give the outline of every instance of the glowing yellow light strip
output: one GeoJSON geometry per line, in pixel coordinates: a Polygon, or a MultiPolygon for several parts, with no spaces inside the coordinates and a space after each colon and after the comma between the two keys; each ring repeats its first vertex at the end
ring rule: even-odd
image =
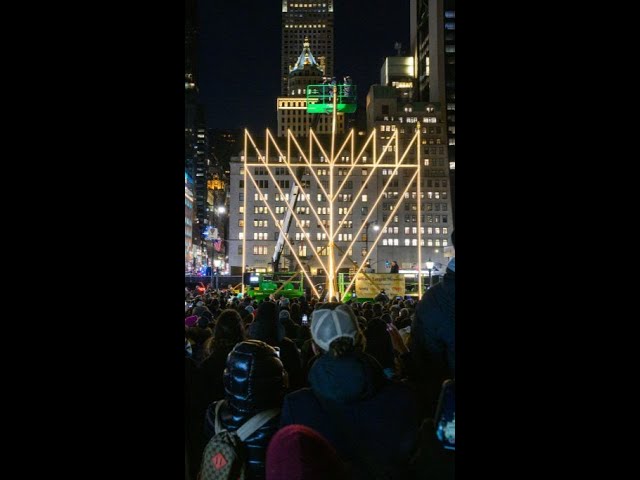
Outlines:
{"type": "MultiPolygon", "coordinates": [[[[247,222],[246,218],[247,214],[247,193],[246,189],[247,183],[247,171],[248,169],[245,163],[243,170],[244,174],[243,187],[243,229],[242,252],[242,288],[241,292],[244,297],[245,289],[244,278],[246,262],[246,228],[247,222]]],[[[246,128],[245,130],[244,147],[244,157],[243,159],[246,164],[248,156],[247,155],[248,151],[247,138],[249,134],[246,128]]]]}
{"type": "MultiPolygon", "coordinates": [[[[394,168],[393,172],[382,189],[382,191],[379,195],[371,209],[363,222],[362,222],[357,234],[352,241],[347,250],[350,250],[358,239],[365,225],[369,220],[378,204],[382,199],[385,192],[392,181],[397,171],[398,171],[399,163],[396,163],[396,168],[394,168]]],[[[416,136],[414,135],[407,149],[403,154],[400,162],[404,161],[404,160],[408,153],[410,148],[414,141],[416,141],[416,136]]],[[[403,199],[404,193],[399,198],[396,205],[396,209],[399,204],[405,199],[403,199]]],[[[344,256],[339,263],[337,268],[339,269],[344,262],[344,256]]],[[[383,151],[382,156],[386,153],[383,151]]],[[[376,246],[374,244],[372,248],[376,246]]],[[[363,265],[365,262],[363,260],[363,265]]],[[[397,160],[397,154],[396,157],[397,160]]]]}
{"type": "MultiPolygon", "coordinates": [[[[355,165],[353,162],[353,157],[351,157],[352,162],[349,170],[342,183],[336,192],[334,192],[334,196],[329,200],[333,202],[336,198],[345,183],[355,167],[355,165]]],[[[336,159],[341,154],[345,147],[347,142],[351,137],[352,143],[352,150],[353,148],[353,144],[355,137],[353,134],[354,132],[352,129],[351,132],[345,141],[336,154],[336,159]]],[[[339,165],[347,165],[341,162],[340,161],[339,165]]]]}
{"type": "MultiPolygon", "coordinates": [[[[332,301],[336,289],[335,286],[335,272],[334,268],[335,264],[334,251],[334,202],[331,200],[330,217],[329,254],[330,269],[328,273],[329,286],[328,291],[329,297],[329,301],[332,301]]],[[[331,150],[330,167],[330,194],[328,198],[333,199],[334,188],[334,171],[335,159],[334,155],[335,149],[336,122],[337,94],[337,89],[335,84],[333,87],[333,101],[332,124],[331,150]]]]}
{"type": "Polygon", "coordinates": [[[418,298],[422,299],[422,276],[421,272],[422,260],[422,251],[421,218],[421,186],[422,178],[420,174],[421,170],[421,159],[420,155],[421,137],[421,126],[420,122],[417,122],[417,132],[416,153],[416,157],[418,169],[417,192],[417,205],[418,245],[418,298]]]}

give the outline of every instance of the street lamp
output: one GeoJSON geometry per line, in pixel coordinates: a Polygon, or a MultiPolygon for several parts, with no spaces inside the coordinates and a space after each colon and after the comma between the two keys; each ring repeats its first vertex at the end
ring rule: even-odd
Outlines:
{"type": "Polygon", "coordinates": [[[434,263],[429,257],[429,259],[426,263],[426,267],[429,273],[429,287],[433,286],[432,285],[432,271],[434,267],[434,263]]]}
{"type": "Polygon", "coordinates": [[[217,208],[217,212],[220,214],[224,214],[226,211],[225,207],[224,206],[220,206],[217,208]]]}

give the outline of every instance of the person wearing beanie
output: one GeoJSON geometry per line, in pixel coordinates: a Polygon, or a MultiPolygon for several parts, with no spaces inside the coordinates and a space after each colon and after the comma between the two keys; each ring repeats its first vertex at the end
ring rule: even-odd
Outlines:
{"type": "Polygon", "coordinates": [[[266,480],[323,480],[327,479],[338,480],[348,480],[349,476],[346,465],[341,461],[332,445],[316,431],[303,425],[290,425],[278,431],[272,439],[267,450],[266,467],[266,480]]]}
{"type": "MultiPolygon", "coordinates": [[[[416,307],[416,312],[411,327],[410,350],[416,366],[415,370],[418,377],[416,379],[423,402],[422,403],[427,409],[424,414],[431,417],[434,415],[442,383],[447,379],[455,379],[455,258],[451,258],[442,281],[426,291],[416,307]]],[[[455,248],[455,232],[452,232],[452,242],[455,248]]]]}
{"type": "Polygon", "coordinates": [[[296,424],[304,425],[317,431],[335,448],[339,456],[350,465],[353,479],[375,478],[373,459],[389,478],[408,478],[409,459],[416,443],[419,421],[415,399],[408,386],[387,380],[379,362],[365,352],[366,340],[359,326],[357,318],[349,306],[337,303],[328,303],[313,311],[311,322],[311,331],[314,347],[320,352],[310,369],[308,377],[310,388],[304,388],[289,394],[284,398],[281,422],[281,427],[296,424]]]}
{"type": "MultiPolygon", "coordinates": [[[[224,375],[225,394],[218,415],[222,428],[230,432],[234,432],[253,416],[263,411],[275,408],[280,408],[286,386],[286,373],[275,349],[263,342],[255,340],[246,340],[236,345],[228,355],[224,375]]],[[[248,480],[265,479],[265,464],[266,452],[269,442],[278,429],[279,414],[271,419],[244,441],[245,451],[247,456],[248,480]]],[[[215,434],[216,408],[217,401],[210,404],[207,410],[205,422],[205,438],[207,442],[215,434]]]]}
{"type": "Polygon", "coordinates": [[[280,348],[280,358],[288,374],[289,380],[289,387],[291,391],[301,387],[304,383],[304,379],[302,375],[302,367],[300,354],[292,340],[286,336],[285,328],[279,318],[278,306],[274,302],[268,301],[263,301],[259,306],[254,321],[249,325],[247,337],[253,339],[260,340],[272,346],[280,348]]]}
{"type": "Polygon", "coordinates": [[[300,327],[293,322],[289,311],[285,309],[281,309],[279,313],[279,319],[285,329],[286,338],[287,337],[295,341],[298,336],[298,332],[300,327]]]}

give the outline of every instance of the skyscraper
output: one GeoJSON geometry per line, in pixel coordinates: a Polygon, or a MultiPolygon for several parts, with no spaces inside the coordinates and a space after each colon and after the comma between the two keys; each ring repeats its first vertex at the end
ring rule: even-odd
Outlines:
{"type": "Polygon", "coordinates": [[[452,201],[452,215],[455,219],[455,0],[411,0],[410,11],[410,33],[411,53],[414,58],[416,69],[417,88],[414,93],[414,100],[433,103],[441,106],[446,113],[448,156],[450,170],[452,201]]]}
{"type": "Polygon", "coordinates": [[[314,1],[310,0],[310,3],[300,3],[296,0],[282,0],[282,42],[281,65],[281,96],[287,96],[289,73],[296,63],[303,48],[305,37],[309,39],[310,47],[323,74],[331,78],[334,74],[334,42],[333,15],[333,0],[314,1]]]}
{"type": "MultiPolygon", "coordinates": [[[[287,96],[277,98],[277,136],[286,136],[289,129],[295,136],[307,136],[311,126],[316,133],[330,133],[332,126],[332,115],[312,114],[307,113],[306,86],[316,84],[321,84],[324,74],[311,51],[309,38],[305,37],[302,50],[287,77],[288,81],[287,96]]],[[[337,120],[337,131],[343,133],[345,126],[345,115],[339,112],[337,120]]]]}

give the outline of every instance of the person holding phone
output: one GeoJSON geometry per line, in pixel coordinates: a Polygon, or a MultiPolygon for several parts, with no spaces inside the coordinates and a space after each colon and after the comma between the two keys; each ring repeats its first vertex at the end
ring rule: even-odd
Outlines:
{"type": "Polygon", "coordinates": [[[285,329],[285,334],[287,338],[293,339],[297,338],[300,326],[296,324],[292,321],[291,316],[289,310],[285,309],[281,309],[279,313],[279,319],[285,329]]]}

